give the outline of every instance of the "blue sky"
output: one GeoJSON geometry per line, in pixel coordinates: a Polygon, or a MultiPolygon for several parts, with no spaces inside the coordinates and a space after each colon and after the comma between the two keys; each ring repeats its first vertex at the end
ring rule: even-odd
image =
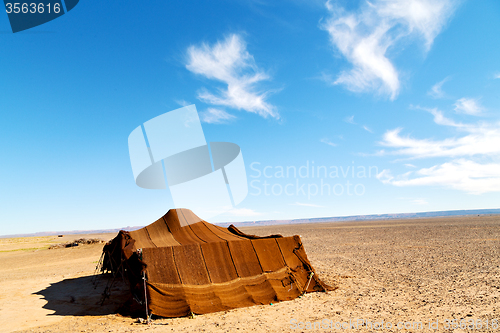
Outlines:
{"type": "Polygon", "coordinates": [[[241,147],[250,189],[247,198],[234,209],[215,218],[211,222],[315,217],[500,207],[500,3],[496,1],[329,1],[287,1],[153,2],[146,5],[123,5],[121,1],[81,1],[72,11],[55,20],[26,31],[12,34],[6,14],[0,15],[0,153],[0,235],[53,230],[97,229],[149,224],[174,206],[169,190],[146,190],[135,185],[126,142],[131,131],[143,122],[184,105],[196,104],[207,141],[235,142],[241,147]],[[303,174],[292,174],[302,168],[303,174]]]}

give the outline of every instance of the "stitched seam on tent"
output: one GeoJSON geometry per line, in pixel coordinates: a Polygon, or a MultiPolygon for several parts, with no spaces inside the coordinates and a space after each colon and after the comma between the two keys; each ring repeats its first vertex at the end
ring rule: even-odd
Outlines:
{"type": "Polygon", "coordinates": [[[200,250],[201,255],[203,260],[203,262],[205,266],[210,283],[213,283],[211,276],[210,277],[210,272],[207,266],[206,262],[201,245],[202,244],[197,244],[200,250]]]}
{"type": "MultiPolygon", "coordinates": [[[[189,228],[196,237],[202,241],[202,242],[207,243],[207,242],[200,238],[194,231],[191,227],[191,224],[187,224],[188,228],[189,226],[189,228]]],[[[187,223],[187,220],[183,212],[181,210],[180,212],[182,216],[186,222],[187,223]]]]}
{"type": "Polygon", "coordinates": [[[176,209],[177,217],[178,215],[179,224],[181,228],[183,227],[181,223],[181,221],[179,215],[181,215],[184,220],[186,225],[189,225],[188,221],[184,215],[181,209],[176,209]]]}
{"type": "MultiPolygon", "coordinates": [[[[177,243],[181,246],[185,245],[187,244],[185,244],[176,238],[175,234],[174,234],[168,226],[167,222],[165,220],[165,224],[166,224],[169,231],[172,235],[172,236],[177,243]]],[[[177,218],[178,218],[178,214],[176,209],[177,218]]],[[[179,236],[182,233],[178,233],[179,236]]],[[[178,232],[180,230],[179,228],[178,232]]]]}
{"type": "Polygon", "coordinates": [[[201,221],[202,223],[206,228],[207,229],[213,234],[220,239],[227,242],[227,241],[228,240],[224,239],[211,230],[205,223],[205,221],[201,221]]]}
{"type": "Polygon", "coordinates": [[[159,247],[153,242],[153,241],[151,237],[148,229],[146,228],[148,227],[145,228],[147,236],[153,245],[157,248],[159,247]]]}
{"type": "Polygon", "coordinates": [[[178,245],[181,245],[179,241],[177,241],[177,240],[174,236],[167,223],[167,220],[166,222],[164,215],[162,218],[163,222],[164,220],[165,226],[166,226],[168,231],[174,240],[176,242],[177,242],[178,245]]]}
{"type": "Polygon", "coordinates": [[[179,282],[180,281],[182,285],[183,283],[182,278],[181,278],[179,270],[177,266],[177,263],[175,257],[175,252],[173,248],[171,249],[172,253],[172,256],[175,268],[176,271],[179,278],[179,282]]]}
{"type": "Polygon", "coordinates": [[[285,266],[288,266],[284,256],[281,248],[278,241],[277,242],[277,238],[274,239],[277,245],[279,250],[285,266]]]}
{"type": "Polygon", "coordinates": [[[263,272],[265,272],[262,265],[259,257],[256,251],[253,243],[252,240],[250,240],[252,247],[256,256],[258,260],[259,265],[260,265],[262,273],[263,272]]]}
{"type": "Polygon", "coordinates": [[[168,231],[172,234],[172,232],[169,227],[167,221],[165,220],[165,216],[162,217],[162,218],[165,224],[165,226],[166,226],[168,231]]]}
{"type": "Polygon", "coordinates": [[[179,221],[180,226],[182,229],[182,227],[179,215],[182,215],[182,217],[186,223],[186,225],[190,225],[189,224],[181,209],[176,209],[177,216],[179,221]]]}
{"type": "MultiPolygon", "coordinates": [[[[258,281],[264,277],[267,281],[274,279],[279,279],[283,276],[288,276],[290,272],[288,267],[283,267],[280,269],[275,271],[269,272],[264,272],[257,275],[246,277],[240,277],[226,282],[216,283],[211,283],[211,285],[220,286],[226,286],[234,284],[240,281],[247,282],[251,282],[258,281]]],[[[211,287],[206,284],[201,285],[185,284],[180,285],[178,284],[169,284],[158,282],[148,282],[149,285],[164,286],[168,286],[174,288],[185,288],[202,289],[211,287]]]]}
{"type": "Polygon", "coordinates": [[[208,242],[204,240],[195,233],[195,232],[191,227],[191,225],[188,225],[189,228],[195,236],[203,242],[205,243],[209,243],[208,242]]]}
{"type": "MultiPolygon", "coordinates": [[[[177,209],[176,211],[177,211],[178,218],[180,214],[181,216],[182,214],[182,217],[184,220],[186,224],[187,227],[188,225],[189,227],[190,223],[188,223],[188,221],[183,212],[181,209],[177,209]]],[[[180,218],[179,221],[180,223],[180,218]]],[[[182,229],[182,226],[181,227],[182,229]]]]}
{"type": "Polygon", "coordinates": [[[229,252],[232,263],[237,276],[240,277],[242,277],[239,274],[235,264],[234,259],[231,252],[231,249],[230,249],[228,241],[225,242],[229,252]]]}

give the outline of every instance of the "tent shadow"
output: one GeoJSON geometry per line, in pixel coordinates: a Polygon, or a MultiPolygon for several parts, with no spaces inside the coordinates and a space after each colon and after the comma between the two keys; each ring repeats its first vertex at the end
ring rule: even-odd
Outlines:
{"type": "Polygon", "coordinates": [[[42,296],[47,302],[43,308],[55,311],[50,315],[77,316],[97,316],[117,313],[122,305],[130,298],[130,291],[129,286],[120,279],[116,279],[111,290],[111,296],[105,300],[104,304],[101,306],[102,295],[107,283],[112,279],[107,275],[101,275],[96,287],[93,283],[93,276],[89,276],[67,279],[52,284],[48,287],[32,294],[42,296]]]}

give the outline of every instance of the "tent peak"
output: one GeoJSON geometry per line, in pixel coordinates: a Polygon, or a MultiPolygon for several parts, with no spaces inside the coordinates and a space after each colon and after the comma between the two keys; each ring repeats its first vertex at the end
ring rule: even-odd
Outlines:
{"type": "Polygon", "coordinates": [[[176,209],[171,209],[161,218],[169,225],[175,226],[182,227],[204,221],[189,209],[185,208],[174,208],[176,209]]]}

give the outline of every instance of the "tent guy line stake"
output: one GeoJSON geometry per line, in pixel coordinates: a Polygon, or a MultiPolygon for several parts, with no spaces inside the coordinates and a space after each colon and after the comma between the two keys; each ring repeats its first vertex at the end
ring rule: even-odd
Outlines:
{"type": "Polygon", "coordinates": [[[305,289],[304,288],[304,293],[306,292],[310,284],[312,278],[314,274],[314,272],[311,272],[309,276],[308,282],[305,289]]]}
{"type": "Polygon", "coordinates": [[[150,322],[150,320],[148,312],[147,296],[146,281],[145,273],[143,270],[144,291],[145,299],[145,304],[146,316],[147,324],[151,323],[150,322]]]}

